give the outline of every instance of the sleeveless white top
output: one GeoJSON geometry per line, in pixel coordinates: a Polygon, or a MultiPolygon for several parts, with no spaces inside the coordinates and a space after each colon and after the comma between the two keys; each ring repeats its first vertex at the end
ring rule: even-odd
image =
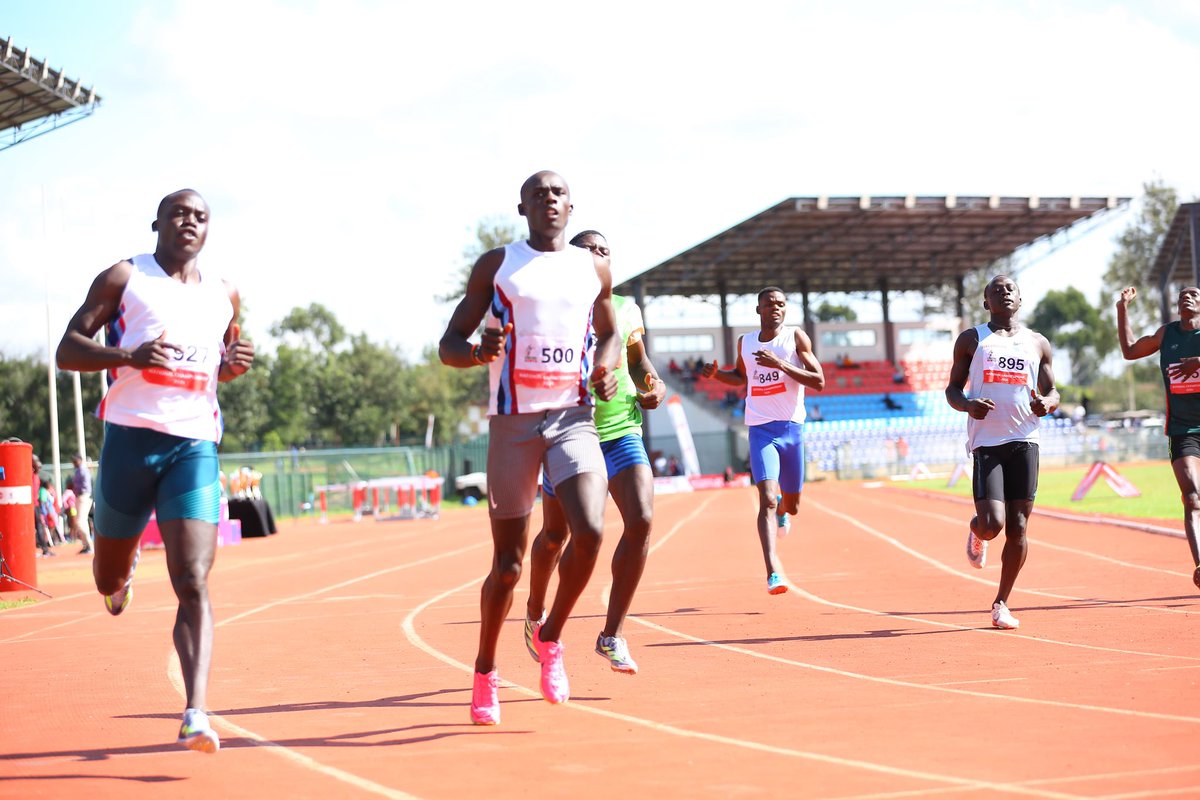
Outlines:
{"type": "Polygon", "coordinates": [[[803,366],[796,352],[796,327],[784,325],[775,338],[768,342],[760,342],[758,333],[747,333],[741,339],[740,354],[748,379],[744,418],[748,427],[774,421],[786,421],[803,422],[806,414],[803,401],[804,386],[780,370],[757,365],[753,353],[759,350],[768,350],[774,352],[782,362],[803,366]]]}
{"type": "Polygon", "coordinates": [[[490,364],[489,415],[526,413],[594,405],[587,381],[590,376],[595,337],[591,330],[592,308],[601,288],[591,251],[571,246],[559,251],[539,252],[523,241],[506,245],[502,263],[495,276],[488,325],[502,328],[510,322],[513,327],[506,341],[503,356],[490,364]]]}
{"type": "Polygon", "coordinates": [[[1039,419],[1031,409],[1031,393],[1036,387],[1041,355],[1033,331],[1023,326],[1011,336],[998,335],[985,323],[975,327],[979,342],[969,367],[968,398],[989,398],[997,404],[982,421],[968,416],[968,452],[983,446],[994,446],[1015,441],[1037,442],[1039,419]]]}
{"type": "Polygon", "coordinates": [[[184,284],[167,275],[150,253],[130,259],[133,266],[117,315],[108,323],[106,344],[131,350],[165,333],[165,341],[181,348],[183,353],[175,354],[170,368],[139,369],[129,366],[109,370],[110,387],[96,414],[104,421],[127,426],[152,429],[185,438],[219,442],[222,428],[217,399],[218,371],[224,351],[223,338],[234,313],[225,283],[215,276],[202,276],[199,284],[184,284]]]}

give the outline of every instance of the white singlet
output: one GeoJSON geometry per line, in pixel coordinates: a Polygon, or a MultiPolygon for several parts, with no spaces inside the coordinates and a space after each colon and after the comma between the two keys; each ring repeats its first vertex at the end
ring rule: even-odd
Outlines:
{"type": "Polygon", "coordinates": [[[796,345],[796,327],[784,325],[776,337],[767,343],[759,341],[759,333],[747,333],[741,338],[740,355],[747,374],[747,391],[744,416],[746,425],[751,426],[774,421],[786,421],[803,422],[806,414],[803,400],[805,387],[781,370],[760,366],[755,361],[754,352],[760,350],[770,350],[783,362],[803,366],[797,354],[796,345]]]}
{"type": "Polygon", "coordinates": [[[978,420],[968,415],[968,452],[983,446],[994,446],[1015,441],[1037,442],[1039,419],[1031,409],[1031,393],[1035,388],[1042,354],[1034,333],[1023,326],[1011,336],[998,335],[985,323],[975,327],[979,342],[969,367],[968,398],[990,398],[996,405],[983,420],[978,420]]]}
{"type": "Polygon", "coordinates": [[[591,331],[592,307],[602,288],[591,251],[571,245],[560,251],[539,251],[522,241],[506,245],[503,262],[495,275],[489,325],[501,328],[509,322],[514,326],[505,343],[504,357],[490,363],[489,415],[525,413],[594,405],[588,386],[595,338],[591,331]]]}
{"type": "Polygon", "coordinates": [[[110,386],[96,413],[104,421],[131,427],[148,428],[179,437],[219,442],[221,423],[216,391],[218,372],[224,350],[223,338],[234,313],[225,283],[215,276],[201,277],[199,284],[185,284],[167,275],[151,253],[130,259],[133,266],[117,315],[107,324],[107,345],[131,350],[166,333],[163,340],[182,349],[182,353],[175,354],[170,368],[139,369],[129,366],[108,371],[110,386]]]}

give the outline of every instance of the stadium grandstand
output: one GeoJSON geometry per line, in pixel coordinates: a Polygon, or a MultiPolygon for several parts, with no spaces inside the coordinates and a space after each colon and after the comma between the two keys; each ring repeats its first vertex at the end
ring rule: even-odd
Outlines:
{"type": "Polygon", "coordinates": [[[0,42],[0,150],[4,150],[88,117],[99,107],[101,100],[93,88],[84,86],[81,81],[67,77],[63,71],[51,68],[48,61],[32,57],[30,53],[15,46],[9,37],[0,42]]]}
{"type": "MultiPolygon", "coordinates": [[[[964,416],[950,409],[944,396],[954,340],[963,327],[966,275],[989,268],[1017,274],[1050,252],[1095,228],[1129,205],[1129,197],[909,197],[804,197],[788,199],[616,286],[615,292],[634,296],[643,307],[655,297],[678,296],[714,300],[721,311],[721,326],[703,329],[647,328],[647,348],[671,387],[680,394],[704,473],[744,467],[746,446],[741,414],[744,393],[698,374],[701,362],[733,363],[736,338],[758,328],[729,325],[728,310],[732,297],[753,296],[766,285],[780,286],[801,301],[788,320],[805,328],[826,374],[826,390],[806,393],[806,453],[811,476],[855,477],[953,470],[967,460],[964,416]],[[881,322],[816,322],[811,311],[811,297],[827,293],[878,293],[881,322]],[[949,286],[957,292],[957,316],[898,323],[890,318],[891,295],[896,292],[942,293],[949,286]]],[[[1046,463],[1084,461],[1097,451],[1115,446],[1113,438],[1089,432],[1065,416],[1044,421],[1041,452],[1046,463]]],[[[677,434],[666,415],[648,415],[648,446],[652,451],[679,453],[677,434]]]]}

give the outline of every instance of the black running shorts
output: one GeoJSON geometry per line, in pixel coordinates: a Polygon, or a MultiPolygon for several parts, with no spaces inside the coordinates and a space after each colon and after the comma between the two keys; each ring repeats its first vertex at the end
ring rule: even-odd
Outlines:
{"type": "Polygon", "coordinates": [[[996,500],[1002,502],[1020,500],[1034,500],[1037,491],[1039,464],[1039,448],[1036,442],[1016,441],[994,446],[985,446],[974,449],[973,494],[975,500],[996,500]]]}
{"type": "Polygon", "coordinates": [[[1200,457],[1200,433],[1190,433],[1186,434],[1169,436],[1169,459],[1173,462],[1181,458],[1189,456],[1194,457],[1200,457]]]}

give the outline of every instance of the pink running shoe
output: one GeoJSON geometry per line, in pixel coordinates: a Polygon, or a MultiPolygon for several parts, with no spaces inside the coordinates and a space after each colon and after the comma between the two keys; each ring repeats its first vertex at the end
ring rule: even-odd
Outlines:
{"type": "Polygon", "coordinates": [[[493,670],[486,674],[475,672],[473,682],[472,701],[470,712],[472,722],[477,725],[497,725],[500,721],[500,708],[498,698],[499,679],[497,670],[493,670]]]}
{"type": "Polygon", "coordinates": [[[540,632],[534,639],[534,643],[537,650],[541,667],[541,676],[540,687],[544,699],[553,704],[559,704],[565,702],[569,699],[569,683],[565,670],[563,659],[564,646],[558,641],[545,642],[540,639],[540,632]]]}

